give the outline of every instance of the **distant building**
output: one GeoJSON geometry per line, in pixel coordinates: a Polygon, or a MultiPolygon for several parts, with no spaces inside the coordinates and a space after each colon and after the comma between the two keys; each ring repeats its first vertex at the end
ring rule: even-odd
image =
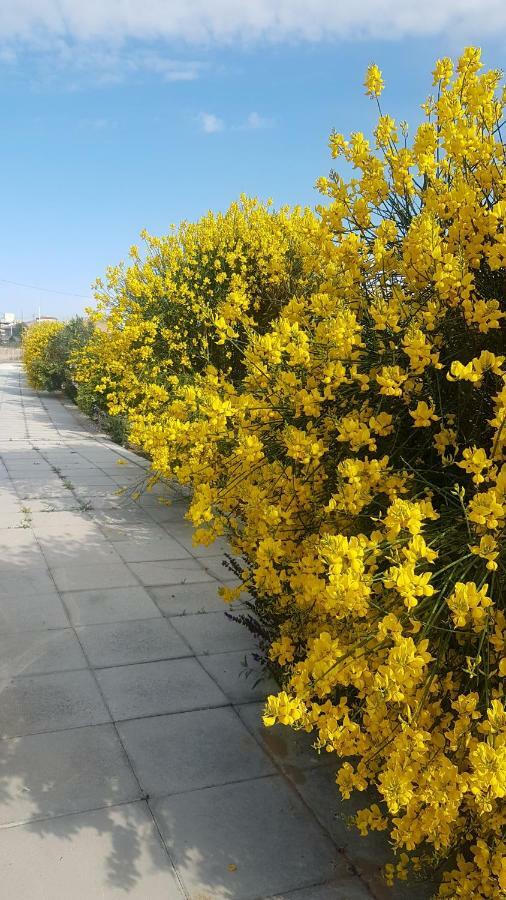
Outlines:
{"type": "Polygon", "coordinates": [[[23,326],[22,322],[16,319],[15,314],[6,312],[0,320],[0,342],[4,343],[9,342],[19,342],[23,326]]]}
{"type": "Polygon", "coordinates": [[[0,320],[0,340],[4,342],[11,340],[14,334],[16,326],[16,318],[15,313],[5,312],[0,320]]]}
{"type": "Polygon", "coordinates": [[[20,341],[22,330],[26,327],[30,327],[39,322],[56,322],[59,320],[55,317],[47,316],[40,316],[26,322],[17,320],[15,314],[11,313],[4,313],[0,320],[0,342],[4,342],[20,341]]]}

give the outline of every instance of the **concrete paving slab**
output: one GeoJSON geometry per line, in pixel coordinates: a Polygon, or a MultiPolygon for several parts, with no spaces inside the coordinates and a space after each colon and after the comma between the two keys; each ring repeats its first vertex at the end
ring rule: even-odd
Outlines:
{"type": "Polygon", "coordinates": [[[13,479],[14,490],[18,493],[26,489],[39,488],[47,487],[49,491],[54,488],[65,488],[59,475],[54,473],[51,468],[49,470],[40,470],[33,468],[29,473],[24,475],[18,474],[15,480],[13,479]]]}
{"type": "Polygon", "coordinates": [[[3,686],[0,707],[0,737],[13,737],[42,732],[48,732],[107,722],[110,718],[92,674],[85,670],[29,676],[15,678],[3,686]]]}
{"type": "Polygon", "coordinates": [[[84,504],[69,491],[69,496],[54,497],[45,499],[32,499],[27,503],[32,517],[36,514],[43,513],[51,513],[65,511],[81,511],[84,504]]]}
{"type": "Polygon", "coordinates": [[[124,460],[119,464],[117,462],[112,465],[108,463],[100,467],[100,470],[112,477],[124,478],[129,477],[136,478],[139,482],[144,480],[146,476],[144,468],[138,465],[137,461],[140,457],[134,457],[135,461],[130,461],[124,460]]]}
{"type": "Polygon", "coordinates": [[[26,477],[30,477],[33,473],[44,473],[48,475],[53,471],[50,464],[37,455],[30,459],[10,459],[6,456],[4,460],[6,468],[13,478],[21,478],[22,480],[26,477]]]}
{"type": "Polygon", "coordinates": [[[102,485],[111,489],[109,490],[117,490],[117,486],[111,477],[94,467],[86,468],[76,468],[73,471],[70,477],[75,488],[83,487],[98,486],[102,485]]]}
{"type": "Polygon", "coordinates": [[[16,506],[18,501],[17,496],[16,485],[11,482],[3,482],[0,488],[0,500],[2,503],[2,509],[4,505],[9,505],[16,506]]]}
{"type": "Polygon", "coordinates": [[[161,525],[168,534],[177,540],[190,551],[193,544],[192,543],[192,537],[194,532],[194,528],[190,523],[179,517],[175,516],[173,521],[167,521],[161,525]]]}
{"type": "Polygon", "coordinates": [[[105,511],[93,510],[91,514],[100,527],[101,533],[109,540],[115,544],[122,542],[131,542],[135,540],[138,544],[159,540],[164,540],[167,536],[167,532],[155,523],[148,519],[136,520],[132,522],[123,518],[117,521],[110,521],[98,517],[105,511]]]}
{"type": "Polygon", "coordinates": [[[93,443],[88,446],[81,449],[81,455],[86,459],[94,463],[99,468],[103,465],[111,465],[116,464],[118,460],[122,458],[122,452],[120,453],[99,445],[93,443]]]}
{"type": "Polygon", "coordinates": [[[26,553],[30,553],[33,550],[37,550],[38,546],[37,540],[31,528],[21,529],[0,529],[0,554],[3,561],[9,561],[12,555],[22,554],[24,559],[26,553]]]}
{"type": "Polygon", "coordinates": [[[120,735],[134,769],[143,789],[152,797],[195,790],[201,788],[254,778],[275,773],[273,764],[244,727],[235,712],[230,707],[202,710],[128,721],[117,725],[120,735]]]}
{"type": "Polygon", "coordinates": [[[228,566],[228,560],[221,555],[217,556],[211,555],[202,558],[203,560],[203,564],[207,570],[219,580],[226,582],[237,581],[237,576],[228,566]]]}
{"type": "Polygon", "coordinates": [[[190,559],[176,559],[166,562],[153,562],[131,563],[130,569],[142,583],[146,586],[210,582],[215,581],[214,577],[205,570],[198,561],[190,559]]]}
{"type": "Polygon", "coordinates": [[[64,497],[68,496],[70,492],[68,487],[58,480],[54,485],[38,484],[34,482],[30,485],[18,485],[17,490],[18,496],[23,503],[29,504],[30,500],[35,499],[41,499],[46,500],[52,498],[64,497]]]}
{"type": "Polygon", "coordinates": [[[126,469],[122,467],[114,471],[108,467],[103,467],[102,471],[107,474],[119,486],[124,486],[132,490],[142,490],[144,486],[145,477],[143,472],[135,466],[126,469]]]}
{"type": "Polygon", "coordinates": [[[51,583],[52,590],[38,593],[29,592],[0,597],[0,633],[4,632],[8,633],[28,630],[62,628],[68,627],[69,621],[59,595],[51,583]]]}
{"type": "Polygon", "coordinates": [[[175,510],[155,500],[155,502],[141,503],[139,500],[136,504],[139,508],[145,511],[153,520],[159,524],[169,526],[175,521],[179,521],[180,515],[177,509],[175,510]]]}
{"type": "Polygon", "coordinates": [[[70,511],[56,511],[49,515],[45,512],[33,514],[31,523],[35,533],[38,538],[58,537],[63,539],[83,542],[101,535],[100,530],[87,513],[74,510],[70,511]]]}
{"type": "Polygon", "coordinates": [[[104,807],[141,798],[140,790],[114,726],[107,724],[33,735],[0,741],[0,825],[11,825],[59,815],[104,807]]]}
{"type": "Polygon", "coordinates": [[[89,541],[85,543],[73,541],[48,541],[40,542],[47,565],[54,568],[71,564],[72,568],[77,567],[90,566],[93,570],[99,565],[104,564],[108,566],[115,564],[122,564],[121,558],[112,545],[105,540],[89,541]]]}
{"type": "Polygon", "coordinates": [[[118,552],[123,559],[127,562],[170,561],[170,560],[191,559],[191,555],[176,541],[168,537],[162,539],[139,543],[137,540],[120,542],[117,548],[118,552]]]}
{"type": "Polygon", "coordinates": [[[174,618],[174,626],[190,645],[196,654],[218,653],[223,651],[242,650],[250,649],[256,646],[251,632],[242,625],[228,618],[224,612],[210,612],[205,614],[190,615],[174,618]]]}
{"type": "Polygon", "coordinates": [[[0,879],[5,897],[36,900],[126,900],[182,900],[183,896],[171,865],[145,803],[139,802],[92,812],[80,813],[0,831],[0,879]]]}
{"type": "Polygon", "coordinates": [[[151,808],[189,896],[209,896],[216,900],[254,900],[335,877],[338,871],[347,876],[346,868],[335,847],[323,833],[311,815],[281,777],[274,776],[250,781],[199,790],[154,801],[151,808]]]}
{"type": "Polygon", "coordinates": [[[62,598],[69,615],[71,621],[74,626],[81,626],[105,623],[130,621],[139,619],[154,618],[160,618],[161,614],[156,605],[143,587],[133,587],[97,589],[63,593],[62,598]]]}
{"type": "Polygon", "coordinates": [[[268,898],[268,900],[370,900],[371,895],[363,883],[356,877],[350,875],[322,885],[316,885],[312,887],[300,890],[287,892],[268,898]]]}
{"type": "Polygon", "coordinates": [[[1,580],[4,581],[5,577],[14,578],[18,575],[23,574],[25,570],[30,571],[37,569],[46,569],[46,562],[34,535],[29,528],[21,529],[3,529],[2,532],[6,532],[14,537],[21,535],[26,535],[31,541],[16,545],[13,540],[10,546],[8,542],[0,541],[4,545],[0,548],[1,570],[1,580]]]}
{"type": "Polygon", "coordinates": [[[68,564],[50,568],[57,588],[63,592],[68,592],[82,590],[114,588],[133,586],[139,583],[127,566],[122,563],[110,563],[100,562],[93,566],[68,564]]]}
{"type": "Polygon", "coordinates": [[[269,677],[261,667],[258,662],[254,660],[250,651],[239,650],[201,656],[199,660],[203,666],[224,692],[232,703],[249,703],[265,698],[269,694],[277,692],[279,688],[273,678],[269,677]]]}
{"type": "Polygon", "coordinates": [[[0,521],[1,527],[11,527],[10,523],[4,523],[4,520],[8,520],[21,511],[24,506],[24,502],[21,500],[5,491],[2,491],[3,496],[0,496],[0,521]]]}
{"type": "MultiPolygon", "coordinates": [[[[337,767],[336,758],[325,752],[318,753],[312,746],[315,740],[315,734],[309,734],[304,731],[296,731],[286,726],[279,725],[268,727],[263,726],[262,717],[264,703],[247,703],[236,706],[236,710],[245,725],[276,761],[277,765],[286,770],[294,781],[300,780],[300,774],[301,770],[323,766],[333,768],[334,776],[337,767]]],[[[334,792],[334,781],[330,789],[334,792]]]]}
{"type": "Polygon", "coordinates": [[[23,527],[24,519],[24,515],[21,509],[21,501],[19,507],[6,508],[5,506],[0,512],[0,529],[15,529],[23,527]]]}
{"type": "Polygon", "coordinates": [[[31,567],[23,567],[20,562],[15,566],[5,566],[0,579],[0,601],[13,596],[36,595],[47,594],[54,590],[54,583],[45,564],[45,563],[31,567]]]}
{"type": "MultiPolygon", "coordinates": [[[[84,459],[77,450],[68,449],[63,443],[60,448],[53,449],[49,448],[44,450],[44,458],[47,465],[61,468],[66,464],[77,464],[81,465],[85,462],[84,459]]],[[[38,452],[37,458],[39,461],[43,459],[38,452]]]]}
{"type": "Polygon", "coordinates": [[[218,538],[210,545],[195,544],[190,536],[190,538],[183,536],[181,538],[181,542],[192,555],[198,558],[212,558],[232,552],[228,541],[222,538],[218,538]]]}
{"type": "Polygon", "coordinates": [[[118,485],[111,481],[111,486],[88,484],[72,484],[73,493],[84,501],[89,501],[93,503],[97,500],[107,499],[119,505],[126,501],[128,502],[128,497],[123,496],[121,489],[118,485]]]}
{"type": "Polygon", "coordinates": [[[48,673],[83,668],[87,668],[87,662],[72,628],[57,630],[25,631],[17,633],[0,633],[0,679],[3,680],[20,675],[48,673]]]}
{"type": "Polygon", "coordinates": [[[193,655],[191,649],[166,619],[151,618],[144,620],[95,625],[77,628],[77,632],[92,666],[97,667],[106,667],[183,657],[193,655]]]}
{"type": "Polygon", "coordinates": [[[153,586],[148,589],[160,610],[166,617],[193,614],[201,614],[213,611],[223,612],[226,608],[223,599],[218,595],[219,584],[214,581],[209,583],[160,586],[153,586]]]}
{"type": "Polygon", "coordinates": [[[355,794],[347,801],[342,801],[334,779],[339,763],[336,756],[333,766],[326,768],[322,767],[305,771],[304,778],[297,781],[297,790],[336,843],[342,848],[377,900],[417,900],[429,900],[435,893],[436,885],[426,883],[409,884],[397,881],[392,888],[387,886],[382,876],[382,866],[393,858],[389,844],[388,832],[372,832],[366,837],[361,837],[357,830],[348,826],[348,820],[359,810],[379,800],[373,792],[355,794]]]}
{"type": "Polygon", "coordinates": [[[113,495],[102,496],[102,495],[93,494],[94,495],[87,496],[81,495],[82,502],[86,504],[86,508],[90,510],[93,513],[97,511],[121,511],[130,509],[130,505],[121,497],[113,495]]]}
{"type": "Polygon", "coordinates": [[[114,510],[100,510],[94,511],[91,515],[92,520],[101,526],[117,527],[124,527],[131,526],[142,529],[146,527],[151,530],[156,530],[156,523],[152,522],[143,512],[134,505],[130,506],[123,505],[120,509],[114,510]]]}
{"type": "Polygon", "coordinates": [[[227,705],[226,697],[195,659],[186,658],[96,670],[97,678],[115,721],[153,715],[157,715],[203,708],[227,705]]]}

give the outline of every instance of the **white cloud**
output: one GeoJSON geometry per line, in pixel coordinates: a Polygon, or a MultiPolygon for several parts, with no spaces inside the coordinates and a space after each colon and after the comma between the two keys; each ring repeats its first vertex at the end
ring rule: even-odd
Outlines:
{"type": "Polygon", "coordinates": [[[256,130],[263,129],[271,127],[273,123],[272,119],[267,118],[260,115],[254,111],[248,114],[245,124],[241,127],[246,130],[256,130]]]}
{"type": "Polygon", "coordinates": [[[273,124],[273,120],[262,116],[253,111],[249,113],[245,121],[239,124],[234,124],[226,125],[223,119],[212,113],[205,112],[199,115],[198,120],[204,132],[209,134],[227,130],[236,131],[244,131],[259,130],[271,127],[273,124]]]}
{"type": "MultiPolygon", "coordinates": [[[[16,66],[24,73],[24,49],[30,52],[30,74],[37,84],[48,80],[57,81],[68,90],[78,89],[89,83],[108,85],[150,77],[170,82],[189,81],[199,78],[208,67],[195,57],[193,48],[211,44],[243,44],[258,41],[322,41],[340,38],[383,38],[387,39],[450,34],[457,47],[467,40],[477,42],[488,33],[497,36],[506,33],[506,2],[502,0],[392,0],[269,0],[141,0],[0,0],[0,66],[16,66]],[[183,59],[174,58],[170,49],[177,39],[183,59]]],[[[267,126],[260,118],[251,120],[239,127],[254,129],[267,126]]]]}
{"type": "Polygon", "coordinates": [[[133,71],[145,71],[160,75],[165,81],[189,81],[198,78],[203,68],[203,64],[197,61],[174,60],[168,59],[160,53],[157,53],[147,50],[134,54],[122,53],[122,60],[123,68],[129,68],[133,71]]]}
{"type": "Polygon", "coordinates": [[[208,134],[216,133],[224,130],[225,124],[223,120],[214,114],[210,113],[202,113],[199,118],[200,123],[203,131],[208,134]]]}
{"type": "MultiPolygon", "coordinates": [[[[90,42],[77,42],[66,37],[46,35],[37,37],[27,45],[25,41],[18,49],[29,49],[31,65],[30,71],[38,83],[58,81],[68,90],[75,90],[87,84],[110,85],[149,76],[168,82],[192,81],[200,77],[207,67],[205,63],[195,59],[175,59],[168,53],[147,44],[134,46],[108,43],[102,40],[90,42]]],[[[0,38],[0,65],[17,63],[22,70],[24,62],[22,53],[14,51],[15,42],[2,44],[0,38]]]]}
{"type": "Polygon", "coordinates": [[[316,40],[328,38],[358,36],[395,37],[436,34],[445,31],[474,38],[485,33],[506,32],[506,5],[503,0],[406,0],[305,0],[206,0],[68,0],[2,0],[0,36],[7,40],[33,40],[45,35],[80,41],[100,40],[115,42],[129,39],[183,39],[191,43],[213,41],[249,41],[261,38],[277,41],[287,39],[316,40]]]}

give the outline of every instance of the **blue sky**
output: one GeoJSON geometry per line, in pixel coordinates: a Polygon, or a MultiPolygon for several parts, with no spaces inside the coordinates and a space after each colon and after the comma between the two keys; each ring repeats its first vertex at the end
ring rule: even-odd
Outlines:
{"type": "Polygon", "coordinates": [[[355,5],[338,0],[244,0],[240,6],[233,0],[133,0],[127,16],[124,0],[85,4],[78,0],[3,0],[0,24],[0,101],[5,125],[0,148],[2,179],[2,218],[0,248],[0,309],[30,318],[40,305],[43,314],[67,317],[84,309],[94,279],[125,256],[143,227],[158,235],[183,218],[195,219],[209,209],[223,209],[242,192],[274,200],[275,204],[318,202],[313,186],[317,177],[328,173],[331,164],[326,143],[330,131],[368,130],[374,120],[374,107],[363,94],[362,80],[368,63],[378,62],[387,83],[383,107],[397,118],[417,123],[420,103],[430,88],[430,71],[436,57],[456,54],[468,42],[482,45],[486,65],[501,67],[504,60],[506,14],[497,0],[442,0],[426,4],[385,0],[356,0],[355,5]],[[48,289],[44,291],[7,284],[5,280],[48,289]]]}

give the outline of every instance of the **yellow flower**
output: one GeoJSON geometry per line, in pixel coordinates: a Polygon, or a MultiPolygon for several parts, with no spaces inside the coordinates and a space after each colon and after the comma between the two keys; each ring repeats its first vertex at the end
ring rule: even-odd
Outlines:
{"type": "Polygon", "coordinates": [[[495,748],[489,744],[481,742],[470,752],[470,760],[472,768],[472,773],[470,781],[470,788],[483,812],[489,812],[492,808],[492,801],[497,798],[503,798],[506,794],[506,745],[495,748]]]}
{"type": "Polygon", "coordinates": [[[497,564],[496,560],[499,554],[498,544],[496,539],[491,535],[483,535],[478,545],[470,546],[471,552],[477,555],[481,558],[487,560],[487,564],[486,568],[490,571],[494,571],[497,570],[497,564]]]}
{"type": "Polygon", "coordinates": [[[288,636],[282,636],[279,640],[272,643],[269,652],[270,659],[278,661],[279,665],[284,665],[290,662],[294,659],[295,651],[294,645],[288,636]]]}
{"type": "Polygon", "coordinates": [[[424,401],[419,401],[419,402],[414,410],[410,410],[410,414],[414,420],[413,423],[414,427],[426,427],[430,426],[432,422],[439,421],[439,417],[435,413],[435,409],[431,404],[430,406],[424,401]]]}
{"type": "Polygon", "coordinates": [[[491,530],[495,529],[503,522],[506,515],[506,506],[500,502],[496,491],[492,490],[476,494],[470,501],[468,516],[470,521],[491,530]]]}
{"type": "Polygon", "coordinates": [[[284,724],[292,724],[299,721],[302,717],[303,711],[303,707],[301,703],[298,699],[289,697],[283,690],[278,696],[272,695],[267,698],[266,706],[263,718],[264,725],[268,727],[273,725],[277,722],[284,724]]]}
{"type": "Polygon", "coordinates": [[[485,622],[487,614],[487,609],[491,606],[492,602],[488,594],[488,585],[486,584],[479,590],[474,582],[457,582],[453,592],[447,601],[456,627],[461,628],[465,627],[469,624],[480,631],[485,622]]]}
{"type": "Polygon", "coordinates": [[[446,87],[449,83],[453,74],[453,63],[451,59],[447,57],[439,59],[436,64],[433,73],[433,84],[435,85],[439,82],[441,82],[442,87],[446,87]]]}
{"type": "Polygon", "coordinates": [[[384,366],[376,376],[376,380],[380,387],[380,392],[386,396],[396,396],[400,397],[402,394],[402,385],[407,379],[407,374],[398,366],[384,366]]]}
{"type": "Polygon", "coordinates": [[[486,479],[482,473],[484,469],[488,469],[493,463],[488,459],[484,449],[473,446],[473,447],[464,449],[462,454],[463,458],[457,465],[473,476],[473,482],[478,485],[486,479]]]}
{"type": "Polygon", "coordinates": [[[373,97],[378,97],[381,95],[384,85],[381,71],[376,64],[372,64],[368,67],[364,83],[366,90],[366,95],[373,97]]]}

